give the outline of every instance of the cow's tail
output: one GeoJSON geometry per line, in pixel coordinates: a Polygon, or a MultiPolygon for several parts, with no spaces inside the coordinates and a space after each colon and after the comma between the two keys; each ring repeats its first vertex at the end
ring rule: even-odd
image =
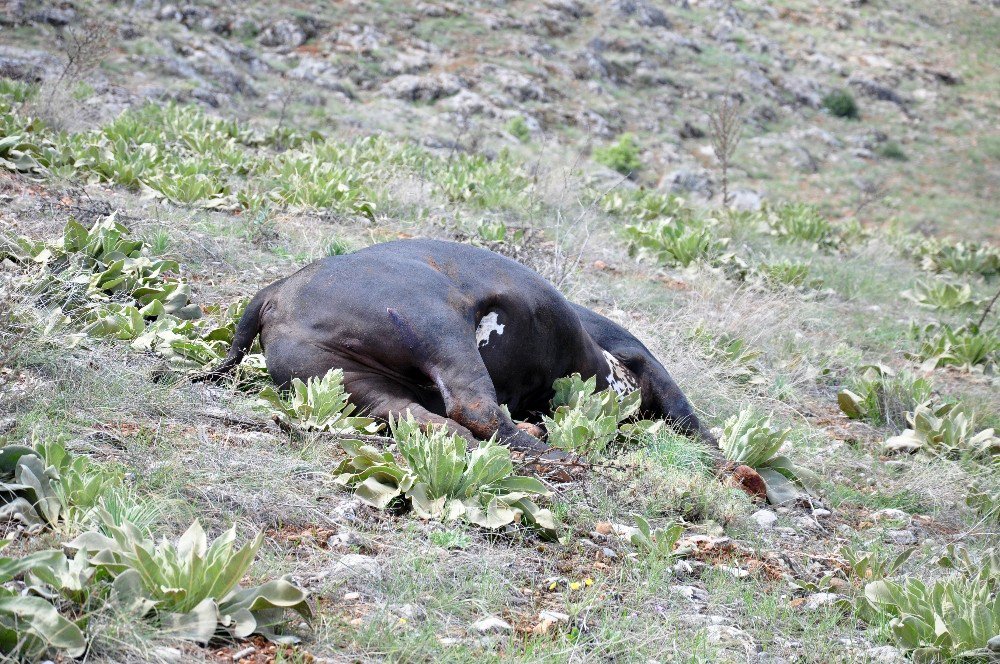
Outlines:
{"type": "Polygon", "coordinates": [[[237,325],[231,347],[227,355],[219,365],[205,372],[198,374],[192,378],[193,382],[207,381],[212,382],[218,381],[234,369],[242,360],[261,330],[261,315],[263,307],[266,302],[270,287],[262,290],[251,300],[237,325]]]}

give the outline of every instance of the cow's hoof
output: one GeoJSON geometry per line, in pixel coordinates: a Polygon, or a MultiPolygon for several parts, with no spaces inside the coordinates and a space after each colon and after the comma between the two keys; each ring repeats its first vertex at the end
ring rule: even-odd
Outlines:
{"type": "Polygon", "coordinates": [[[535,438],[540,439],[544,438],[545,432],[538,426],[529,422],[516,422],[515,426],[520,430],[525,432],[535,438]]]}
{"type": "Polygon", "coordinates": [[[744,465],[738,465],[726,477],[726,484],[739,489],[746,493],[754,499],[766,500],[766,485],[762,477],[751,467],[744,465]]]}

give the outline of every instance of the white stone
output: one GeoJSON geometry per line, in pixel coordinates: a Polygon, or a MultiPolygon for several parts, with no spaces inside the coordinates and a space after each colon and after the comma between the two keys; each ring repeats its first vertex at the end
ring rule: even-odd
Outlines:
{"type": "Polygon", "coordinates": [[[751,519],[757,523],[760,528],[765,529],[772,528],[776,523],[778,519],[777,515],[772,511],[764,509],[766,510],[759,510],[751,515],[751,519]]]}
{"type": "Polygon", "coordinates": [[[489,616],[473,623],[472,627],[479,632],[483,634],[510,632],[513,628],[509,623],[497,617],[489,616]]]}

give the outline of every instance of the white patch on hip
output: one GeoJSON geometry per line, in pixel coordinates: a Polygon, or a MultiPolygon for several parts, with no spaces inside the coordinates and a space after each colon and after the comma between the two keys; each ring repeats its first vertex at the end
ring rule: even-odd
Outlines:
{"type": "Polygon", "coordinates": [[[611,371],[606,378],[611,388],[618,394],[619,398],[623,398],[630,393],[639,389],[638,383],[633,373],[626,368],[620,361],[607,351],[602,349],[602,351],[611,371]]]}
{"type": "Polygon", "coordinates": [[[498,314],[494,311],[482,317],[477,327],[476,334],[476,338],[478,347],[482,347],[488,345],[490,340],[490,335],[495,332],[498,336],[502,336],[505,328],[505,325],[498,322],[498,314]]]}

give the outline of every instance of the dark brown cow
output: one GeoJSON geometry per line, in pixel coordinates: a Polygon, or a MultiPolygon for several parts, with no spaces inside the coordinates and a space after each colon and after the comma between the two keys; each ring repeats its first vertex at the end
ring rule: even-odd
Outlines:
{"type": "Polygon", "coordinates": [[[322,259],[259,291],[239,322],[230,354],[206,378],[220,377],[236,366],[259,334],[271,378],[282,387],[295,378],[317,377],[340,367],[351,401],[370,416],[384,419],[409,411],[419,420],[443,424],[471,439],[486,439],[495,434],[511,448],[530,453],[545,452],[546,445],[517,426],[501,407],[504,403],[515,420],[548,408],[555,379],[577,372],[585,377],[596,376],[599,390],[612,386],[619,394],[641,389],[641,410],[644,417],[662,418],[679,431],[702,439],[714,460],[721,461],[715,440],[699,421],[685,396],[660,362],[627,330],[591,310],[566,300],[553,285],[532,270],[493,252],[462,244],[430,240],[403,240],[376,245],[351,254],[322,259]]]}

